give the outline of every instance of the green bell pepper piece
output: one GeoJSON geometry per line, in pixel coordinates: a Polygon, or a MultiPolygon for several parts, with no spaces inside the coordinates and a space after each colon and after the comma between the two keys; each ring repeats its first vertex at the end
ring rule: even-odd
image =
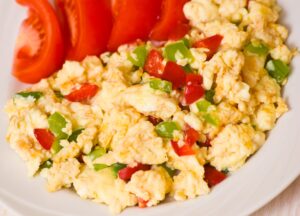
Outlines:
{"type": "Polygon", "coordinates": [[[111,166],[113,171],[116,178],[118,177],[118,174],[119,170],[120,170],[126,167],[127,165],[126,164],[116,163],[111,166]]]}
{"type": "Polygon", "coordinates": [[[190,63],[194,61],[194,57],[192,55],[190,51],[183,41],[178,41],[180,42],[172,43],[166,46],[164,52],[164,56],[169,60],[175,62],[179,59],[176,58],[187,59],[188,59],[190,63]]]}
{"type": "Polygon", "coordinates": [[[164,80],[158,79],[154,79],[150,80],[149,84],[152,89],[159,90],[169,93],[172,91],[172,83],[164,80]]]}
{"type": "Polygon", "coordinates": [[[63,148],[60,144],[60,139],[56,139],[52,145],[51,150],[52,153],[55,154],[56,154],[63,148]]]}
{"type": "Polygon", "coordinates": [[[215,93],[216,92],[212,89],[211,89],[205,92],[205,99],[211,103],[212,104],[214,104],[214,98],[213,100],[215,93]]]}
{"type": "Polygon", "coordinates": [[[134,65],[139,67],[143,67],[145,63],[147,56],[147,50],[145,45],[141,46],[140,46],[136,48],[135,49],[132,54],[129,54],[128,58],[132,63],[134,65]]]}
{"type": "Polygon", "coordinates": [[[31,97],[34,98],[35,101],[39,100],[43,95],[43,93],[41,92],[20,92],[15,95],[17,96],[21,96],[19,97],[27,98],[31,97]]]}
{"type": "Polygon", "coordinates": [[[96,147],[89,155],[90,159],[93,161],[98,158],[104,155],[105,153],[106,155],[106,150],[104,148],[100,147],[96,147]]]}
{"type": "Polygon", "coordinates": [[[62,131],[62,129],[66,127],[67,123],[67,122],[63,116],[60,113],[56,112],[55,113],[51,115],[48,119],[49,128],[52,133],[56,136],[56,138],[61,139],[65,139],[69,136],[67,134],[62,131]]]}
{"type": "Polygon", "coordinates": [[[264,56],[268,54],[269,50],[269,48],[268,47],[261,43],[252,43],[254,42],[250,43],[245,46],[245,50],[246,52],[264,56]]]}
{"type": "Polygon", "coordinates": [[[84,129],[80,129],[73,131],[69,138],[68,139],[69,142],[73,142],[71,141],[77,142],[77,139],[80,134],[81,134],[84,129]]]}
{"type": "Polygon", "coordinates": [[[94,164],[93,167],[94,165],[94,170],[97,171],[99,171],[108,167],[110,167],[108,165],[104,164],[94,164]]]}
{"type": "Polygon", "coordinates": [[[162,122],[158,124],[155,128],[157,134],[162,137],[167,138],[173,138],[173,134],[175,130],[179,130],[180,129],[176,122],[170,121],[165,121],[167,122],[162,122]]]}
{"type": "Polygon", "coordinates": [[[287,78],[290,73],[290,67],[286,64],[280,60],[271,60],[267,62],[266,67],[267,70],[270,76],[273,78],[280,84],[287,78]]]}
{"type": "Polygon", "coordinates": [[[219,124],[219,119],[214,114],[210,113],[208,114],[203,115],[204,120],[208,123],[214,126],[218,126],[219,124]]]}
{"type": "Polygon", "coordinates": [[[53,163],[52,160],[48,159],[50,160],[45,161],[42,165],[41,163],[40,169],[42,169],[47,168],[47,169],[51,168],[53,163]]]}
{"type": "Polygon", "coordinates": [[[209,107],[211,106],[211,103],[208,101],[204,99],[199,101],[196,103],[196,107],[197,106],[199,112],[207,112],[209,107]]]}

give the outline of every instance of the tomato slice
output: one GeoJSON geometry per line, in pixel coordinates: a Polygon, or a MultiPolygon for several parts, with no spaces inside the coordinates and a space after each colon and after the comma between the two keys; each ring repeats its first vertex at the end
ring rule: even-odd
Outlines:
{"type": "Polygon", "coordinates": [[[146,71],[152,76],[156,77],[161,78],[164,71],[163,58],[163,57],[159,51],[152,49],[149,53],[144,66],[144,70],[146,71]]]}
{"type": "Polygon", "coordinates": [[[66,99],[72,102],[79,102],[86,101],[90,99],[96,95],[99,89],[100,88],[96,85],[86,83],[86,84],[81,85],[81,87],[80,88],[73,91],[68,95],[65,96],[66,99]]]}
{"type": "Polygon", "coordinates": [[[185,135],[185,143],[188,145],[192,146],[199,138],[200,137],[198,132],[194,129],[188,125],[186,126],[185,135]]]}
{"type": "Polygon", "coordinates": [[[162,79],[166,80],[172,83],[173,89],[176,89],[184,86],[185,84],[186,75],[185,72],[182,67],[178,65],[174,62],[169,61],[166,65],[164,71],[163,76],[162,74],[162,79]]]}
{"type": "Polygon", "coordinates": [[[55,140],[55,136],[47,129],[34,129],[34,134],[36,138],[42,147],[46,150],[50,150],[55,140]]]}
{"type": "Polygon", "coordinates": [[[218,34],[217,34],[210,37],[203,39],[199,41],[195,42],[194,47],[199,48],[206,48],[210,51],[207,52],[207,55],[208,59],[212,58],[215,53],[217,52],[220,45],[223,39],[223,36],[218,34]]]}
{"type": "Polygon", "coordinates": [[[47,0],[17,0],[18,3],[29,8],[28,16],[22,23],[16,44],[13,65],[12,74],[19,80],[26,83],[35,83],[49,76],[61,67],[64,60],[64,51],[63,38],[58,19],[53,9],[47,0]]]}
{"type": "Polygon", "coordinates": [[[125,181],[129,181],[130,180],[132,175],[136,172],[140,170],[147,170],[151,169],[151,166],[150,165],[140,164],[140,163],[138,164],[134,167],[130,167],[128,166],[120,170],[119,170],[118,174],[119,178],[125,181]]]}
{"type": "Polygon", "coordinates": [[[108,42],[112,27],[113,23],[113,17],[109,0],[56,0],[58,10],[62,15],[63,20],[62,23],[68,25],[63,27],[66,29],[68,49],[67,52],[67,59],[72,60],[80,61],[88,55],[98,55],[105,51],[106,51],[106,46],[108,42]]]}
{"type": "Polygon", "coordinates": [[[204,180],[208,183],[209,187],[212,187],[218,184],[223,181],[227,177],[224,173],[219,171],[215,168],[209,165],[205,165],[204,167],[205,171],[205,175],[204,180]]]}
{"type": "Polygon", "coordinates": [[[171,141],[171,144],[175,152],[178,156],[185,156],[194,155],[195,153],[195,152],[192,147],[191,145],[186,144],[180,147],[179,147],[177,142],[175,141],[171,141]]]}
{"type": "Polygon", "coordinates": [[[114,51],[121,45],[127,43],[133,42],[138,39],[145,40],[147,39],[150,32],[157,20],[161,10],[161,6],[162,0],[121,0],[122,4],[116,8],[120,11],[117,14],[110,39],[108,44],[108,48],[110,51],[114,51]]]}
{"type": "Polygon", "coordinates": [[[141,208],[146,208],[147,206],[148,201],[145,200],[139,197],[138,198],[138,207],[141,208]]]}
{"type": "Polygon", "coordinates": [[[183,11],[183,7],[185,3],[189,1],[190,0],[164,0],[162,6],[162,13],[158,22],[154,27],[152,31],[151,30],[150,38],[153,40],[158,40],[158,41],[171,39],[176,40],[180,38],[186,34],[189,29],[190,28],[185,28],[189,25],[184,25],[182,24],[187,24],[187,20],[184,15],[183,11]]]}

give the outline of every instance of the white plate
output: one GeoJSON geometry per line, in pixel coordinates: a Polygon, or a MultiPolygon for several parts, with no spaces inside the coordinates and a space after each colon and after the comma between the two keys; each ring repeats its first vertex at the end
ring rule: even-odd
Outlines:
{"type": "MultiPolygon", "coordinates": [[[[269,201],[291,183],[300,173],[300,95],[300,75],[299,71],[300,65],[300,60],[298,56],[293,62],[293,73],[285,90],[285,95],[291,108],[289,112],[280,119],[276,127],[271,133],[266,143],[259,152],[252,157],[245,166],[213,190],[211,194],[189,201],[163,204],[153,208],[143,209],[131,208],[123,212],[122,215],[181,215],[222,215],[246,215],[257,209],[269,201]]],[[[9,147],[5,140],[5,136],[7,125],[7,118],[1,110],[0,119],[0,160],[0,199],[7,205],[23,215],[37,216],[64,215],[78,215],[100,216],[109,215],[107,207],[83,200],[68,190],[50,194],[44,189],[44,182],[41,178],[29,179],[26,175],[25,165],[9,147]]],[[[10,68],[14,43],[20,22],[25,14],[25,10],[16,5],[13,0],[0,0],[0,65],[1,73],[0,84],[1,88],[0,95],[0,105],[2,109],[6,101],[20,86],[10,75],[10,68]]],[[[289,41],[291,45],[300,47],[299,10],[300,2],[296,0],[280,0],[282,8],[283,6],[282,22],[286,24],[291,31],[289,41]]]]}

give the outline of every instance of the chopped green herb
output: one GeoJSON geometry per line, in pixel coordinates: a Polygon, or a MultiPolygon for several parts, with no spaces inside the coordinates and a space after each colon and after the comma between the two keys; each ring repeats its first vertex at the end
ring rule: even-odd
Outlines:
{"type": "Polygon", "coordinates": [[[216,92],[212,89],[211,89],[205,92],[205,99],[211,103],[214,104],[214,98],[213,100],[215,93],[216,92]]]}
{"type": "Polygon", "coordinates": [[[190,65],[191,64],[188,64],[182,67],[184,71],[188,73],[192,73],[193,71],[193,70],[190,65]]]}
{"type": "Polygon", "coordinates": [[[169,167],[168,167],[166,163],[161,164],[161,166],[167,171],[170,176],[171,177],[172,177],[176,174],[176,170],[169,167]]]}
{"type": "Polygon", "coordinates": [[[51,152],[54,154],[56,154],[63,148],[60,144],[61,139],[60,141],[60,139],[56,139],[52,145],[51,150],[51,152]]]}
{"type": "Polygon", "coordinates": [[[69,136],[62,130],[66,127],[67,124],[67,121],[65,119],[60,113],[56,112],[55,113],[51,115],[48,119],[49,128],[52,133],[56,136],[56,138],[61,139],[65,139],[69,136]]]}
{"type": "Polygon", "coordinates": [[[199,101],[196,103],[196,107],[197,106],[199,112],[207,112],[209,107],[211,106],[211,103],[208,101],[204,99],[199,101]]]}
{"type": "Polygon", "coordinates": [[[132,63],[134,65],[139,67],[143,67],[145,63],[147,56],[147,51],[146,46],[142,45],[144,46],[140,46],[136,48],[135,49],[132,54],[129,54],[128,58],[132,63]]]}
{"type": "Polygon", "coordinates": [[[60,99],[64,98],[64,94],[63,96],[62,93],[58,90],[54,90],[54,93],[56,97],[60,99]]]}
{"type": "Polygon", "coordinates": [[[46,169],[48,169],[52,167],[53,162],[49,159],[50,160],[48,160],[41,164],[40,169],[48,168],[46,169]]]}
{"type": "Polygon", "coordinates": [[[169,93],[172,91],[172,83],[164,80],[158,79],[151,79],[149,83],[150,87],[156,90],[159,90],[169,93]]]}
{"type": "Polygon", "coordinates": [[[69,138],[68,139],[69,142],[73,142],[71,141],[77,142],[77,139],[80,134],[81,134],[84,129],[80,129],[73,131],[69,138]]]}
{"type": "Polygon", "coordinates": [[[114,173],[115,177],[118,177],[118,174],[119,170],[120,170],[126,167],[126,164],[116,163],[111,166],[114,173]]]}
{"type": "Polygon", "coordinates": [[[43,93],[41,92],[20,92],[15,95],[17,96],[21,96],[19,97],[27,98],[31,97],[34,98],[35,101],[39,100],[43,95],[43,93]]]}
{"type": "Polygon", "coordinates": [[[98,158],[104,155],[105,153],[106,155],[106,150],[104,148],[100,147],[96,147],[89,155],[90,159],[93,161],[98,158]]]}
{"type": "Polygon", "coordinates": [[[268,54],[269,50],[269,48],[263,44],[261,43],[256,43],[252,42],[245,46],[245,50],[246,52],[264,56],[268,54]]]}
{"type": "Polygon", "coordinates": [[[170,44],[165,47],[164,54],[167,59],[171,61],[175,62],[180,59],[188,59],[190,63],[191,62],[195,59],[194,58],[191,53],[187,46],[185,45],[183,41],[178,41],[180,42],[172,43],[170,44]]]}
{"type": "Polygon", "coordinates": [[[266,68],[270,76],[273,78],[280,84],[287,78],[290,72],[290,67],[286,64],[280,60],[269,60],[266,65],[266,68]]]}
{"type": "Polygon", "coordinates": [[[214,115],[210,113],[211,114],[207,114],[203,115],[204,120],[208,123],[214,126],[218,126],[219,124],[219,118],[218,120],[217,116],[214,115]]]}
{"type": "Polygon", "coordinates": [[[94,170],[97,171],[99,171],[108,167],[110,167],[108,165],[104,164],[94,164],[93,167],[94,165],[94,170]]]}
{"type": "Polygon", "coordinates": [[[180,129],[176,122],[170,121],[165,121],[167,122],[162,122],[157,125],[155,129],[158,135],[165,138],[173,138],[173,134],[175,130],[179,130],[180,129]]]}

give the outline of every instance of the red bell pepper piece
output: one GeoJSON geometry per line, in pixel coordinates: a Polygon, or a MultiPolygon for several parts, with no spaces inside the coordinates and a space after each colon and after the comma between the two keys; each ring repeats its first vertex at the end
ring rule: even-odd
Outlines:
{"type": "Polygon", "coordinates": [[[121,1],[120,5],[116,6],[118,11],[114,12],[115,16],[115,23],[114,23],[110,39],[108,45],[108,49],[111,51],[115,51],[120,45],[133,42],[139,39],[144,40],[148,39],[148,37],[158,18],[161,11],[162,0],[117,0],[117,4],[121,1]]]}
{"type": "Polygon", "coordinates": [[[162,4],[162,13],[159,19],[159,20],[154,27],[151,32],[150,37],[153,40],[163,41],[165,40],[172,39],[176,40],[179,39],[184,36],[189,29],[189,28],[186,27],[189,25],[183,25],[188,23],[188,21],[185,17],[183,11],[183,7],[185,3],[189,1],[190,0],[164,0],[162,4]]]}
{"type": "Polygon", "coordinates": [[[55,140],[55,136],[47,129],[34,129],[34,134],[36,138],[42,147],[46,150],[50,150],[55,140]]]}
{"type": "Polygon", "coordinates": [[[223,173],[219,171],[215,168],[209,165],[205,165],[204,167],[205,171],[205,175],[204,180],[208,183],[209,187],[212,187],[218,184],[224,180],[227,176],[223,173]]]}
{"type": "Polygon", "coordinates": [[[208,59],[212,58],[215,53],[217,52],[220,45],[223,39],[223,36],[218,34],[212,36],[201,40],[194,43],[196,44],[192,45],[196,48],[206,48],[210,51],[207,52],[207,57],[208,59]]]}
{"type": "Polygon", "coordinates": [[[193,85],[188,85],[185,87],[184,94],[185,102],[188,106],[189,105],[193,103],[202,97],[205,93],[205,92],[201,85],[197,85],[191,84],[193,85]]]}
{"type": "Polygon", "coordinates": [[[186,75],[185,72],[182,67],[178,65],[174,62],[169,61],[167,63],[162,76],[162,79],[166,80],[172,83],[173,89],[176,89],[184,86],[185,84],[186,75]]]}
{"type": "Polygon", "coordinates": [[[191,145],[187,144],[183,145],[184,146],[179,147],[177,142],[175,141],[171,141],[171,144],[175,152],[178,156],[183,156],[194,155],[195,153],[195,151],[193,150],[191,145]]]}
{"type": "Polygon", "coordinates": [[[199,133],[194,129],[188,125],[186,126],[185,135],[185,143],[188,145],[192,146],[199,138],[199,133]]]}
{"type": "Polygon", "coordinates": [[[197,74],[187,74],[186,77],[186,85],[201,85],[203,82],[202,76],[197,74]]]}
{"type": "Polygon", "coordinates": [[[159,78],[161,78],[164,71],[163,58],[163,57],[160,52],[154,49],[149,52],[149,53],[144,66],[144,70],[148,72],[150,75],[159,78]]]}
{"type": "Polygon", "coordinates": [[[66,99],[72,102],[80,102],[88,100],[95,96],[97,93],[99,88],[97,85],[91,84],[85,83],[87,84],[83,84],[80,88],[73,91],[68,95],[65,96],[66,99]]]}
{"type": "Polygon", "coordinates": [[[119,170],[118,174],[119,178],[125,181],[129,181],[130,180],[132,175],[136,172],[140,170],[145,170],[143,171],[151,169],[151,166],[150,165],[140,164],[140,163],[138,164],[134,167],[130,167],[128,166],[120,170],[119,170]]]}
{"type": "Polygon", "coordinates": [[[139,197],[138,198],[138,207],[141,208],[146,208],[147,206],[148,201],[146,201],[143,199],[139,197]]]}

